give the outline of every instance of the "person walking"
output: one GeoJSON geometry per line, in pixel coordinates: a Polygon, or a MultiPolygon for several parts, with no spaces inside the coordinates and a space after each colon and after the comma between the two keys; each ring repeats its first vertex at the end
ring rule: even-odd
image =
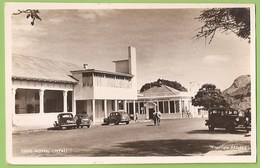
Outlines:
{"type": "Polygon", "coordinates": [[[136,111],[134,118],[135,122],[138,122],[138,113],[136,111]]]}
{"type": "Polygon", "coordinates": [[[160,122],[162,114],[160,111],[157,111],[153,113],[153,115],[154,125],[155,125],[159,126],[160,124],[160,122]]]}

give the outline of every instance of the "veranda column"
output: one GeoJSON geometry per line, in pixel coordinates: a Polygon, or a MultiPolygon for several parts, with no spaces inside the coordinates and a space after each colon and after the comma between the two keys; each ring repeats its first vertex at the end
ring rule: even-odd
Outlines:
{"type": "Polygon", "coordinates": [[[12,88],[12,108],[13,106],[12,112],[14,118],[15,115],[15,101],[16,91],[17,89],[16,88],[12,88]]]}
{"type": "Polygon", "coordinates": [[[95,107],[95,99],[93,99],[92,102],[93,116],[93,123],[97,122],[96,121],[96,114],[95,110],[96,112],[95,107]]]}
{"type": "Polygon", "coordinates": [[[105,98],[104,102],[104,106],[105,118],[107,118],[107,100],[105,98]]]}
{"type": "Polygon", "coordinates": [[[179,100],[179,111],[181,114],[181,118],[183,118],[183,116],[181,104],[181,100],[179,100]]]}
{"type": "Polygon", "coordinates": [[[177,113],[176,109],[176,105],[177,105],[175,100],[174,102],[174,113],[177,113]]]}
{"type": "Polygon", "coordinates": [[[72,93],[72,112],[74,116],[76,113],[76,104],[74,90],[72,93]]]}
{"type": "Polygon", "coordinates": [[[44,89],[40,89],[39,91],[40,99],[40,114],[44,114],[44,92],[45,90],[44,89]]]}
{"type": "Polygon", "coordinates": [[[64,112],[68,112],[67,101],[67,90],[64,90],[63,93],[63,110],[64,112]]]}
{"type": "Polygon", "coordinates": [[[124,100],[124,111],[128,113],[127,108],[127,100],[124,100]]]}
{"type": "Polygon", "coordinates": [[[135,100],[133,100],[133,113],[135,117],[136,111],[135,100]]]}
{"type": "Polygon", "coordinates": [[[165,113],[165,103],[164,102],[166,101],[162,101],[163,108],[161,113],[165,113]]]}
{"type": "Polygon", "coordinates": [[[138,100],[137,104],[138,102],[138,113],[141,114],[140,111],[140,102],[138,100]]]}
{"type": "Polygon", "coordinates": [[[15,108],[16,110],[15,106],[15,102],[16,98],[15,100],[16,94],[16,88],[12,88],[12,98],[11,102],[12,108],[12,124],[15,125],[16,123],[16,117],[15,108]]]}
{"type": "Polygon", "coordinates": [[[171,112],[170,107],[170,101],[168,99],[168,113],[170,113],[171,112]]]}
{"type": "Polygon", "coordinates": [[[114,102],[115,111],[118,111],[118,103],[116,99],[114,102]]]}

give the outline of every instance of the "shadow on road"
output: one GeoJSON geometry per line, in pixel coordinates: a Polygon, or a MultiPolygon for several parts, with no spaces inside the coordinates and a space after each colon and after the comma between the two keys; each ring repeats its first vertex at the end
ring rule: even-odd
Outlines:
{"type": "Polygon", "coordinates": [[[217,146],[227,142],[228,141],[214,140],[194,139],[186,140],[174,139],[166,140],[162,139],[162,140],[137,141],[131,142],[121,143],[111,148],[105,149],[95,149],[92,154],[92,152],[89,153],[90,155],[95,156],[187,156],[196,154],[197,155],[201,155],[208,152],[212,149],[212,145],[216,145],[217,146]]]}
{"type": "Polygon", "coordinates": [[[145,125],[148,126],[156,126],[153,124],[148,124],[150,125],[145,125]]]}
{"type": "Polygon", "coordinates": [[[221,130],[222,129],[218,130],[211,131],[207,130],[193,130],[186,133],[193,134],[245,134],[248,133],[244,130],[238,130],[234,132],[228,132],[225,130],[221,130]]]}

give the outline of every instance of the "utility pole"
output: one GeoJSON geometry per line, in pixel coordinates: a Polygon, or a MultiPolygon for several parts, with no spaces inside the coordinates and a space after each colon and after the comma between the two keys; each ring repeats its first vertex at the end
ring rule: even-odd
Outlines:
{"type": "Polygon", "coordinates": [[[189,82],[190,84],[190,91],[191,93],[191,89],[195,86],[193,85],[198,84],[199,87],[199,82],[197,81],[191,81],[189,82]]]}

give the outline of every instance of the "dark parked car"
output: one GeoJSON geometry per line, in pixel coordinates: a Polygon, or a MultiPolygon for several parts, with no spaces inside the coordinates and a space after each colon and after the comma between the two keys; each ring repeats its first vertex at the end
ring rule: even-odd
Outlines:
{"type": "Polygon", "coordinates": [[[78,113],[80,114],[76,114],[75,117],[76,122],[77,126],[77,128],[81,127],[82,129],[85,125],[86,126],[89,128],[93,119],[91,118],[93,117],[89,116],[85,113],[78,113]]]}
{"type": "Polygon", "coordinates": [[[111,112],[108,118],[104,118],[104,124],[107,125],[112,124],[112,123],[116,125],[118,125],[120,123],[124,123],[129,124],[130,120],[131,120],[129,115],[125,112],[118,111],[116,112],[111,112]]]}
{"type": "Polygon", "coordinates": [[[207,119],[205,125],[208,126],[209,130],[212,131],[216,128],[224,128],[229,132],[234,132],[236,128],[240,126],[244,126],[244,117],[240,117],[238,111],[234,109],[230,108],[214,108],[209,110],[208,121],[207,119]]]}
{"type": "Polygon", "coordinates": [[[77,125],[72,113],[61,113],[57,115],[57,121],[55,121],[53,125],[54,125],[55,128],[62,129],[63,127],[68,128],[76,128],[77,125]]]}
{"type": "Polygon", "coordinates": [[[251,108],[246,109],[246,112],[244,114],[244,124],[245,128],[247,131],[248,133],[251,129],[251,108]]]}

